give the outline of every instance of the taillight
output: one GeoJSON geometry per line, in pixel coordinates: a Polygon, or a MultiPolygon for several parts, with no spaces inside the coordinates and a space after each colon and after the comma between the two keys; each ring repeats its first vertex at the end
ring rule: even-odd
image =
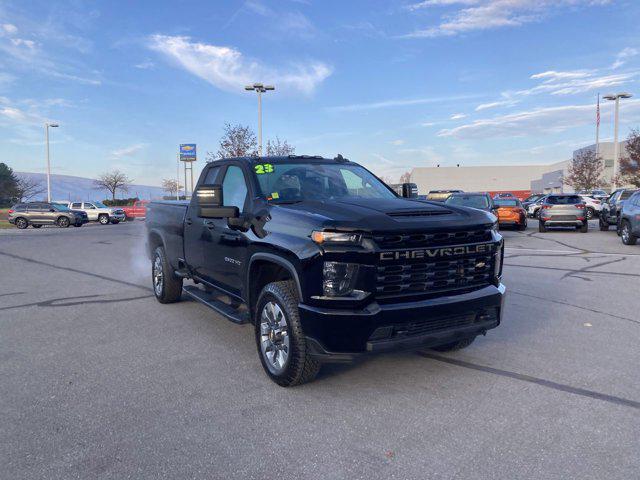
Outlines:
{"type": "Polygon", "coordinates": [[[550,209],[551,207],[551,205],[542,205],[541,209],[550,209]]]}
{"type": "Polygon", "coordinates": [[[585,204],[577,204],[574,206],[578,209],[583,209],[585,208],[585,204]]]}
{"type": "Polygon", "coordinates": [[[10,209],[9,211],[8,209],[8,214],[14,213],[14,210],[10,209]]]}

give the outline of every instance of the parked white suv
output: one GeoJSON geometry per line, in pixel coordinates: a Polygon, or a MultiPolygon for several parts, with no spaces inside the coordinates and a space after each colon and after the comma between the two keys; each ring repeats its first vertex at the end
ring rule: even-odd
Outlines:
{"type": "Polygon", "coordinates": [[[587,219],[595,218],[600,215],[602,208],[602,203],[600,200],[596,199],[591,196],[581,194],[580,196],[584,201],[587,211],[587,219]]]}
{"type": "Polygon", "coordinates": [[[121,221],[125,221],[126,217],[124,212],[121,208],[115,207],[108,207],[100,202],[94,201],[90,202],[69,202],[68,207],[73,210],[78,210],[87,213],[89,221],[96,221],[103,225],[105,225],[109,223],[116,224],[121,221]]]}

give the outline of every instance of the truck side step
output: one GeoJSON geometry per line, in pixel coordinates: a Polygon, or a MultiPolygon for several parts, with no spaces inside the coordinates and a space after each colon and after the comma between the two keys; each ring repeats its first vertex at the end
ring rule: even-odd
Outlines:
{"type": "Polygon", "coordinates": [[[196,286],[188,285],[183,287],[183,293],[184,293],[193,299],[207,306],[234,323],[241,324],[249,323],[249,315],[246,309],[241,306],[239,308],[235,308],[219,299],[219,296],[212,292],[210,293],[196,286]]]}

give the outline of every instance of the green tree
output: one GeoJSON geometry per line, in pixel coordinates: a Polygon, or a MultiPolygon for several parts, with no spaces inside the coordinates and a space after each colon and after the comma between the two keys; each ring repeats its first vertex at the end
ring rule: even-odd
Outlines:
{"type": "Polygon", "coordinates": [[[18,180],[12,169],[4,163],[0,163],[0,206],[6,206],[16,201],[18,194],[18,180]]]}

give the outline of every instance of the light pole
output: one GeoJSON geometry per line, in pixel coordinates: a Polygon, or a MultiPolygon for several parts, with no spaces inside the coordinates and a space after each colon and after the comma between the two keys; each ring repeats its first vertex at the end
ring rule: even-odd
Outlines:
{"type": "Polygon", "coordinates": [[[255,83],[252,85],[245,86],[245,90],[250,91],[256,91],[258,98],[258,151],[260,157],[263,153],[262,142],[262,108],[261,95],[267,91],[275,90],[275,87],[271,85],[266,85],[266,86],[261,83],[255,83]]]}
{"type": "Polygon", "coordinates": [[[53,123],[45,123],[45,129],[46,151],[47,175],[47,201],[51,203],[51,194],[50,173],[50,160],[49,137],[49,128],[56,128],[60,125],[53,123]]]}
{"type": "Polygon", "coordinates": [[[616,177],[618,173],[619,156],[620,152],[618,137],[619,125],[619,102],[621,98],[626,99],[632,97],[632,94],[624,92],[622,93],[605,95],[603,99],[615,101],[614,126],[614,159],[612,183],[612,191],[616,189],[616,177]]]}

